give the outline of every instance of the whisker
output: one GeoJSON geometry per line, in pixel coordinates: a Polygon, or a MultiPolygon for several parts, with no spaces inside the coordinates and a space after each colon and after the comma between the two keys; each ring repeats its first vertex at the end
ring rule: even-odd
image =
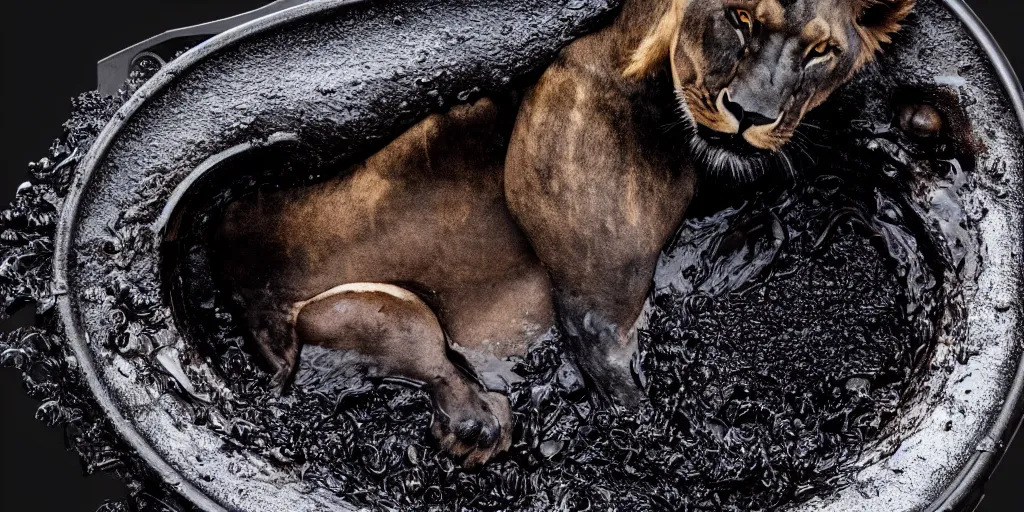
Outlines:
{"type": "Polygon", "coordinates": [[[782,159],[783,163],[785,164],[783,168],[787,173],[788,177],[795,179],[797,175],[797,171],[794,167],[792,162],[788,156],[785,151],[779,151],[778,154],[782,159]]]}
{"type": "Polygon", "coordinates": [[[799,124],[798,129],[804,127],[814,129],[823,132],[827,131],[825,129],[815,124],[804,121],[799,124]]]}
{"type": "Polygon", "coordinates": [[[812,166],[817,165],[817,161],[811,154],[808,149],[807,145],[807,137],[800,132],[796,132],[792,140],[792,144],[801,151],[803,155],[807,157],[807,159],[812,166]]]}
{"type": "MultiPolygon", "coordinates": [[[[807,134],[802,131],[800,126],[794,133],[800,137],[801,137],[803,141],[809,145],[812,145],[818,148],[825,149],[831,149],[831,147],[818,141],[811,137],[807,134]]],[[[822,132],[825,133],[824,129],[822,132]]]]}
{"type": "Polygon", "coordinates": [[[684,119],[677,119],[677,120],[669,122],[663,124],[661,128],[662,128],[663,133],[667,134],[668,133],[682,125],[684,125],[688,122],[684,119]]]}

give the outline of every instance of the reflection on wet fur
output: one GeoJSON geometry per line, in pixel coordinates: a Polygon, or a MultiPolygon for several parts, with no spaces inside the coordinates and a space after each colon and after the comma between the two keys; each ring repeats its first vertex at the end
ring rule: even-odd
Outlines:
{"type": "MultiPolygon", "coordinates": [[[[472,371],[450,360],[448,342],[467,352],[467,361],[520,357],[557,326],[593,396],[602,407],[633,411],[648,398],[637,385],[637,323],[650,290],[659,254],[682,222],[701,171],[749,179],[770,166],[793,167],[785,150],[804,116],[870,60],[914,4],[909,0],[725,1],[631,0],[611,25],[570,45],[518,102],[501,98],[483,99],[430,116],[364,162],[339,170],[326,182],[298,189],[262,191],[231,204],[217,233],[214,252],[226,284],[245,314],[248,337],[274,373],[273,385],[283,391],[294,377],[303,344],[358,353],[378,374],[421,382],[433,398],[435,437],[452,453],[473,467],[506,450],[513,440],[509,400],[484,388],[472,371]]],[[[927,130],[927,113],[912,115],[913,124],[927,130]]]]}

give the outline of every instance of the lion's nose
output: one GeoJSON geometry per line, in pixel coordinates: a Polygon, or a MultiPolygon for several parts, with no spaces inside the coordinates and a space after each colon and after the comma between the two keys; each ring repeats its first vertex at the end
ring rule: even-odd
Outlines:
{"type": "Polygon", "coordinates": [[[748,129],[755,126],[769,125],[775,122],[776,118],[767,116],[755,111],[749,110],[739,103],[733,100],[728,91],[726,90],[723,103],[725,107],[737,120],[739,124],[739,133],[743,133],[748,129]]]}

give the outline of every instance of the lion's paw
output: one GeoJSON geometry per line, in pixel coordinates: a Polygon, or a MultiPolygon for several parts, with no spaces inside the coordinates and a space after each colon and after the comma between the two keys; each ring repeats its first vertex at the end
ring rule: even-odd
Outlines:
{"type": "Polygon", "coordinates": [[[471,468],[478,467],[495,456],[508,450],[511,443],[512,431],[512,415],[507,397],[499,393],[481,392],[463,400],[441,404],[435,408],[432,432],[442,447],[454,456],[461,459],[464,467],[471,468]]]}

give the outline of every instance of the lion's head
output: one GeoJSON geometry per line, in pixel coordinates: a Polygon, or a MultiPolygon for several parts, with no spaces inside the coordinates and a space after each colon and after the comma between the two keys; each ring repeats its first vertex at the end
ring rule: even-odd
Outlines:
{"type": "Polygon", "coordinates": [[[636,50],[624,75],[638,77],[662,66],[668,58],[677,96],[685,116],[694,124],[692,147],[710,168],[732,171],[737,176],[752,174],[757,163],[784,156],[780,151],[793,137],[805,114],[825,101],[829,95],[872,59],[913,8],[914,0],[671,0],[668,10],[636,50]]]}

